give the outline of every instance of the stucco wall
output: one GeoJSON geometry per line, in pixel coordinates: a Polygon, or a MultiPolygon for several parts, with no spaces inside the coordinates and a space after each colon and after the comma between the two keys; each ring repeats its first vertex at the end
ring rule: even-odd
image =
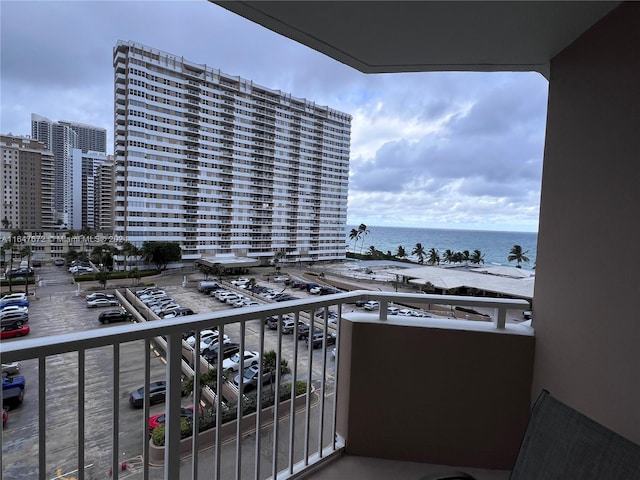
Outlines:
{"type": "Polygon", "coordinates": [[[338,407],[339,411],[338,432],[346,438],[346,450],[348,454],[412,461],[486,468],[510,469],[514,462],[529,415],[533,361],[534,337],[503,333],[389,325],[382,323],[353,323],[343,320],[340,343],[338,407]]]}
{"type": "Polygon", "coordinates": [[[544,388],[560,399],[635,442],[640,443],[640,273],[637,257],[640,244],[640,3],[624,3],[553,59],[551,66],[548,117],[544,163],[533,324],[536,331],[536,346],[533,394],[544,388]]]}

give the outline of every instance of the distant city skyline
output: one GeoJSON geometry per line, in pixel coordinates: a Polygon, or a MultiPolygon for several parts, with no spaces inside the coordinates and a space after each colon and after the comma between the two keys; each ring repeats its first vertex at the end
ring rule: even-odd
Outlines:
{"type": "Polygon", "coordinates": [[[83,123],[107,128],[107,152],[113,152],[113,81],[112,50],[116,39],[131,40],[172,52],[179,52],[191,60],[242,78],[250,78],[258,83],[353,115],[348,215],[347,222],[386,226],[515,231],[537,231],[548,82],[537,73],[435,73],[364,75],[230,13],[209,2],[128,2],[124,16],[121,2],[3,2],[1,22],[1,133],[29,136],[31,112],[53,119],[83,123]],[[29,61],[25,61],[24,52],[30,52],[29,61]],[[170,35],[164,26],[171,25],[170,35]]]}

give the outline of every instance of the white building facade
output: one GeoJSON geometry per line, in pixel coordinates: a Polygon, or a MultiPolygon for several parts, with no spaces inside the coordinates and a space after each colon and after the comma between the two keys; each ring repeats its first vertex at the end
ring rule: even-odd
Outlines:
{"type": "Polygon", "coordinates": [[[253,83],[140,44],[120,41],[114,49],[115,88],[115,147],[116,179],[114,233],[137,245],[147,241],[172,241],[181,243],[184,260],[225,254],[253,257],[265,262],[279,254],[283,262],[344,259],[347,204],[351,115],[253,83]]]}

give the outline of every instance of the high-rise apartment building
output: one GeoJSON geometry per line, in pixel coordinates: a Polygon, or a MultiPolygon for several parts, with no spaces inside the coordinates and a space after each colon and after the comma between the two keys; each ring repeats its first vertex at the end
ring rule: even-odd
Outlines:
{"type": "Polygon", "coordinates": [[[232,254],[269,260],[280,252],[283,261],[330,260],[344,258],[350,142],[350,115],[222,72],[140,44],[120,41],[114,49],[115,91],[115,152],[116,172],[115,233],[138,245],[145,241],[175,241],[180,243],[185,259],[232,254]]]}
{"type": "Polygon", "coordinates": [[[54,122],[42,116],[32,113],[31,119],[32,127],[32,137],[40,141],[54,153],[54,192],[53,205],[56,222],[64,224],[69,228],[78,229],[86,225],[81,224],[81,211],[79,202],[81,194],[79,186],[80,178],[82,152],[96,151],[106,154],[106,129],[83,124],[65,121],[61,122],[54,122]]]}
{"type": "Polygon", "coordinates": [[[84,154],[91,152],[99,152],[105,154],[107,153],[106,145],[107,139],[107,133],[106,129],[80,123],[67,121],[59,121],[57,124],[68,127],[77,134],[77,146],[82,152],[84,154]]]}
{"type": "Polygon", "coordinates": [[[83,227],[102,232],[113,232],[114,169],[113,156],[108,156],[103,153],[91,151],[82,155],[81,191],[82,201],[81,222],[83,227]]]}
{"type": "Polygon", "coordinates": [[[2,213],[1,221],[4,229],[17,229],[28,230],[52,228],[54,224],[52,204],[54,177],[53,173],[54,159],[53,154],[41,142],[25,137],[2,135],[0,139],[0,153],[2,160],[2,177],[1,181],[2,213]]]}

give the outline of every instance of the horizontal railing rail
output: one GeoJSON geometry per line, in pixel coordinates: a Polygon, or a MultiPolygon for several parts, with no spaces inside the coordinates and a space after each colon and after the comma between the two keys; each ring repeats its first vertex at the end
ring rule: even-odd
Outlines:
{"type": "MultiPolygon", "coordinates": [[[[276,395],[278,399],[285,379],[291,378],[291,406],[287,411],[277,400],[271,413],[263,413],[262,397],[267,389],[259,380],[257,387],[258,403],[255,422],[255,453],[253,478],[276,477],[295,477],[314,464],[341,450],[345,444],[336,431],[336,394],[339,369],[339,350],[335,353],[336,365],[333,377],[329,372],[329,329],[336,334],[336,347],[339,343],[341,321],[329,328],[328,313],[331,308],[341,319],[347,305],[360,301],[378,301],[379,309],[369,314],[371,321],[388,322],[387,308],[390,304],[445,305],[493,309],[493,326],[497,331],[505,329],[506,311],[512,309],[528,310],[530,304],[526,300],[450,296],[385,292],[354,291],[345,293],[173,318],[148,321],[80,332],[3,342],[1,346],[3,362],[38,360],[38,478],[44,480],[50,476],[47,460],[47,404],[48,358],[64,354],[77,354],[77,375],[78,443],[77,479],[84,479],[86,453],[85,448],[86,401],[85,394],[88,352],[105,347],[111,349],[112,391],[106,396],[113,410],[110,470],[113,478],[118,478],[120,464],[119,451],[121,414],[120,410],[122,370],[125,345],[134,342],[144,342],[144,386],[148,390],[151,382],[150,350],[152,344],[163,351],[165,379],[167,383],[164,464],[164,479],[180,478],[182,450],[180,409],[184,374],[182,332],[196,331],[195,346],[200,344],[199,331],[217,327],[221,336],[227,331],[239,332],[240,351],[254,348],[262,359],[267,350],[265,339],[265,318],[274,316],[294,315],[293,354],[288,359],[291,371],[286,373],[277,367],[273,373],[276,395]],[[306,382],[306,398],[301,412],[303,429],[297,425],[296,381],[306,382]],[[309,342],[298,345],[298,319],[309,323],[309,342]],[[313,333],[315,326],[324,327],[320,353],[314,357],[313,333]],[[270,446],[262,440],[261,433],[266,424],[270,425],[270,446]],[[261,466],[268,448],[272,448],[270,464],[261,466]],[[283,416],[289,419],[288,433],[281,424],[283,416]],[[286,457],[286,469],[277,461],[286,457]],[[260,320],[258,329],[254,322],[247,328],[248,322],[260,320]],[[286,449],[286,455],[278,455],[281,448],[286,449]],[[332,388],[334,397],[326,395],[332,388]]],[[[244,381],[240,381],[237,388],[238,416],[235,438],[235,459],[231,462],[234,475],[240,479],[245,452],[241,440],[246,435],[247,427],[241,420],[246,401],[244,381]]],[[[217,479],[228,459],[223,458],[222,415],[227,406],[219,395],[205,395],[213,400],[217,426],[214,439],[213,476],[217,479]]],[[[269,339],[278,366],[284,360],[282,322],[279,320],[275,338],[269,339]]],[[[193,394],[195,403],[204,398],[197,386],[208,364],[192,359],[194,380],[193,394]]],[[[194,434],[191,441],[192,479],[197,480],[200,448],[212,446],[200,444],[199,435],[194,434]]],[[[149,395],[143,401],[145,440],[150,407],[149,395]]],[[[219,354],[217,362],[217,385],[223,385],[223,359],[219,354]]],[[[141,449],[143,458],[149,459],[149,441],[141,449]]],[[[149,478],[150,462],[144,461],[143,477],[149,478]]],[[[262,360],[258,366],[260,379],[264,373],[262,360]]],[[[200,420],[194,415],[196,427],[200,420]]]]}

